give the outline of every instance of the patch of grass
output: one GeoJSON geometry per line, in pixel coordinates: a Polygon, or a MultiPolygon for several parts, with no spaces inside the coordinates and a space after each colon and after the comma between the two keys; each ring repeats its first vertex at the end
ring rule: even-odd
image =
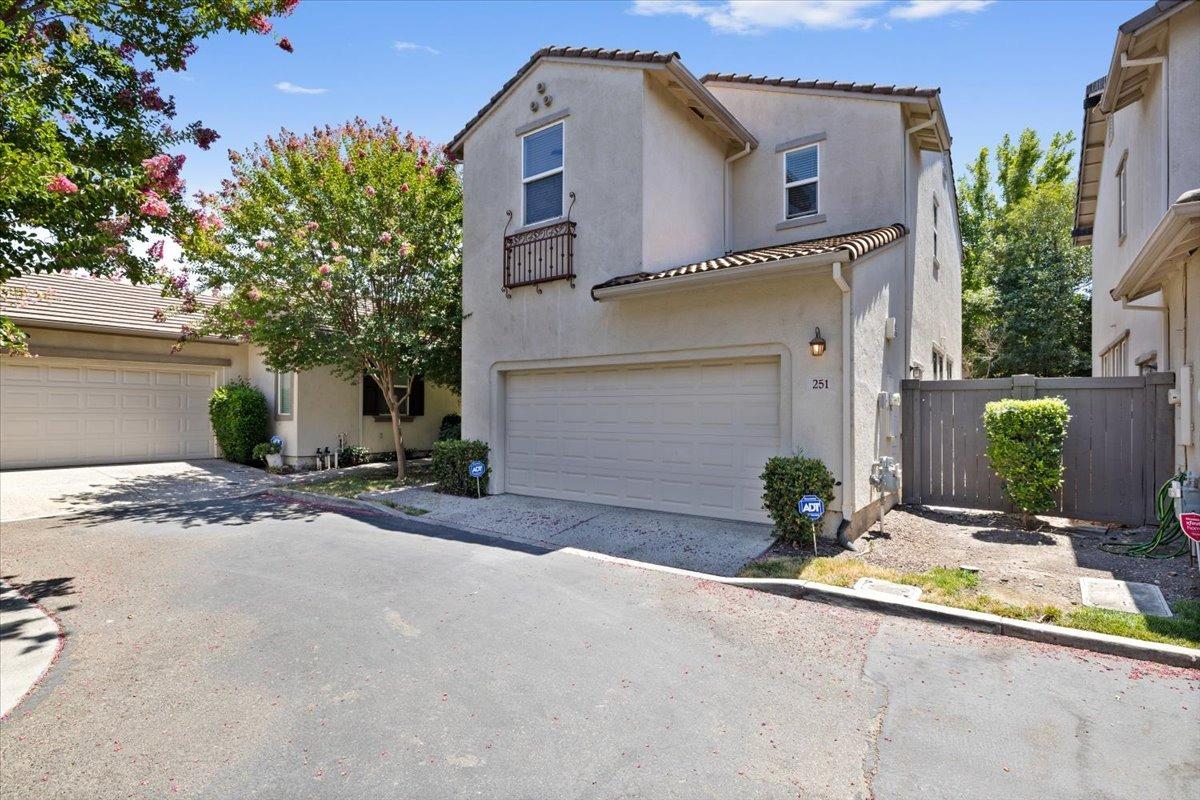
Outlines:
{"type": "Polygon", "coordinates": [[[1171,606],[1176,616],[1167,618],[1084,607],[1068,610],[1051,605],[1020,605],[1005,602],[979,592],[978,574],[958,568],[937,567],[921,572],[906,572],[875,566],[855,558],[790,557],[765,559],[748,564],[739,572],[740,577],[799,579],[836,586],[851,587],[860,578],[867,577],[920,587],[923,591],[921,601],[997,615],[1007,618],[1056,624],[1079,629],[1195,648],[1200,647],[1200,601],[1180,601],[1171,606]]]}
{"type": "Polygon", "coordinates": [[[297,484],[296,488],[304,491],[340,497],[353,498],[363,492],[385,491],[405,486],[419,485],[428,482],[429,472],[425,469],[409,467],[403,484],[396,481],[394,465],[387,465],[386,468],[358,472],[333,478],[328,480],[297,484]]]}
{"type": "Polygon", "coordinates": [[[1171,606],[1175,617],[1162,617],[1086,607],[1077,608],[1067,613],[1059,624],[1085,630],[1200,649],[1200,601],[1178,601],[1171,606]]]}

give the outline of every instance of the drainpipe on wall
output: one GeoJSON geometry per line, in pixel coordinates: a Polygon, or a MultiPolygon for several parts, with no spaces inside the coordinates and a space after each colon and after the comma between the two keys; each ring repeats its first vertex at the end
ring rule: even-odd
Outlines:
{"type": "Polygon", "coordinates": [[[852,301],[851,288],[843,273],[841,262],[833,262],[832,267],[832,278],[842,293],[841,315],[842,381],[842,465],[841,476],[842,490],[841,509],[843,518],[837,532],[837,543],[846,549],[854,551],[858,548],[846,537],[855,508],[854,439],[855,432],[853,406],[854,364],[854,348],[852,338],[852,301]]]}
{"type": "Polygon", "coordinates": [[[732,163],[749,154],[752,148],[751,144],[747,143],[742,151],[736,153],[724,160],[723,186],[723,252],[727,254],[731,252],[732,222],[732,163]]]}

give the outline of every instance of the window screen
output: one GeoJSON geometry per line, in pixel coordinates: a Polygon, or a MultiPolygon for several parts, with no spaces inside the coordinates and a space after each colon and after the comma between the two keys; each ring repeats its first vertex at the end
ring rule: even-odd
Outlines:
{"type": "Polygon", "coordinates": [[[785,153],[785,171],[786,217],[790,219],[815,214],[818,210],[818,145],[812,145],[785,153]]]}
{"type": "Polygon", "coordinates": [[[524,225],[562,216],[563,211],[563,170],[564,158],[563,137],[564,127],[562,122],[523,137],[522,175],[524,198],[524,225]]]}

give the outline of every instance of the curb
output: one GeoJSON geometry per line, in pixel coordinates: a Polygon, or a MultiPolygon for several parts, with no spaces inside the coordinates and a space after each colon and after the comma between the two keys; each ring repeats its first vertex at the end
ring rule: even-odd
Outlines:
{"type": "MultiPolygon", "coordinates": [[[[879,594],[796,579],[726,577],[613,556],[571,547],[562,547],[535,539],[521,539],[459,525],[437,522],[436,524],[492,537],[544,544],[558,551],[594,559],[699,579],[741,588],[914,619],[923,619],[982,632],[1190,669],[1200,669],[1200,649],[1146,641],[1048,624],[1007,618],[996,615],[916,601],[910,601],[879,594]]],[[[391,507],[365,499],[341,498],[273,486],[264,493],[339,510],[376,512],[409,520],[418,519],[391,507]]]]}
{"type": "Polygon", "coordinates": [[[41,686],[60,659],[65,648],[67,633],[57,615],[38,602],[7,582],[0,582],[4,586],[23,599],[53,623],[57,634],[57,638],[53,654],[40,673],[7,711],[0,715],[0,721],[9,720],[19,707],[41,686]]]}

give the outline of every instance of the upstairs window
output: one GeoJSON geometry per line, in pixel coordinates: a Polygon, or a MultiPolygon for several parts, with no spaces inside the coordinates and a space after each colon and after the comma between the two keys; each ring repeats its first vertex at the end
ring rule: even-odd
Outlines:
{"type": "Polygon", "coordinates": [[[932,226],[933,236],[932,240],[933,262],[935,269],[939,264],[939,243],[938,239],[939,221],[939,205],[936,198],[934,198],[932,212],[932,226]]]}
{"type": "Polygon", "coordinates": [[[528,225],[561,217],[563,213],[564,195],[564,123],[560,122],[525,135],[522,140],[523,151],[522,166],[523,200],[524,205],[523,224],[528,225]]]}
{"type": "Polygon", "coordinates": [[[819,145],[815,144],[785,152],[785,201],[786,219],[793,219],[818,214],[818,197],[819,169],[818,165],[819,145]]]}

